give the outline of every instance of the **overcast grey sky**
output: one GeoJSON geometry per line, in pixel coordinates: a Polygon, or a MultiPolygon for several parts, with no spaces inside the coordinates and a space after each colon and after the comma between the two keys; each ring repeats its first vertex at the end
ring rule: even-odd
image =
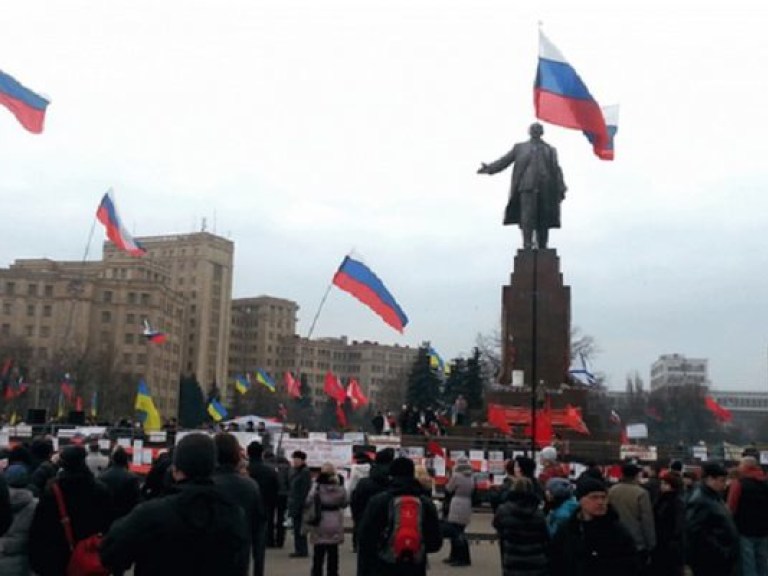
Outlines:
{"type": "MultiPolygon", "coordinates": [[[[314,333],[415,346],[428,339],[445,358],[471,351],[476,335],[499,328],[501,284],[508,280],[520,232],[500,224],[509,184],[509,172],[490,178],[474,174],[481,161],[493,161],[521,139],[533,120],[532,89],[537,57],[537,21],[571,62],[601,104],[621,103],[615,162],[598,161],[580,133],[546,125],[545,139],[558,148],[569,192],[563,206],[563,229],[552,233],[551,245],[559,251],[565,282],[572,287],[572,323],[596,339],[601,350],[593,368],[607,374],[611,387],[622,387],[627,374],[638,370],[647,381],[650,364],[662,353],[709,358],[711,379],[718,388],[768,389],[768,255],[765,225],[768,202],[764,136],[768,131],[766,10],[762,3],[738,1],[709,8],[710,3],[649,1],[631,9],[608,2],[282,0],[278,1],[70,1],[3,3],[0,22],[0,68],[52,99],[43,136],[28,135],[5,110],[0,110],[0,191],[4,207],[0,266],[28,257],[80,260],[100,196],[112,185],[125,224],[138,236],[197,231],[204,216],[214,231],[235,241],[235,297],[270,294],[295,300],[301,305],[299,330],[305,335],[323,292],[344,255],[354,248],[385,282],[411,319],[402,337],[350,296],[334,289],[314,333]]],[[[98,257],[101,243],[94,241],[91,258],[98,257]]]]}

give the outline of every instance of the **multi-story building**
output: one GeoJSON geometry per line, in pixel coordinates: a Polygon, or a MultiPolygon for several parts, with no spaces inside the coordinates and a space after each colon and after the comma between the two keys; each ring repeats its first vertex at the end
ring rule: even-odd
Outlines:
{"type": "Polygon", "coordinates": [[[98,364],[100,378],[110,378],[111,382],[82,382],[89,389],[77,391],[84,394],[99,390],[114,398],[122,397],[120,409],[129,416],[138,378],[144,378],[149,383],[158,409],[165,415],[175,415],[177,408],[178,377],[181,366],[181,343],[184,313],[184,301],[171,287],[167,269],[157,262],[141,259],[108,262],[57,262],[46,259],[18,260],[7,269],[0,269],[0,339],[21,341],[30,354],[25,360],[26,377],[40,386],[33,387],[35,406],[53,409],[57,380],[63,371],[72,371],[85,360],[91,370],[98,364]],[[144,319],[163,327],[168,334],[168,342],[161,346],[151,345],[142,337],[144,319]]]}
{"type": "Polygon", "coordinates": [[[322,405],[326,398],[323,389],[325,375],[329,370],[342,379],[345,384],[349,378],[354,378],[359,382],[372,405],[379,406],[386,401],[386,386],[396,382],[404,383],[418,355],[418,348],[396,345],[390,346],[368,341],[355,341],[349,342],[346,336],[335,338],[322,338],[311,340],[295,336],[283,340],[281,347],[281,358],[283,370],[294,371],[300,364],[300,371],[307,379],[313,403],[317,407],[322,405]]]}
{"type": "Polygon", "coordinates": [[[651,366],[651,392],[666,387],[679,387],[689,385],[708,387],[710,383],[708,375],[708,360],[688,358],[680,354],[667,354],[659,357],[651,366]]]}
{"type": "Polygon", "coordinates": [[[236,374],[254,373],[259,368],[266,370],[278,381],[282,367],[280,353],[280,344],[284,338],[292,338],[296,332],[296,316],[299,308],[298,304],[290,300],[266,296],[232,299],[230,348],[229,357],[229,378],[231,382],[236,374]]]}
{"type": "MultiPolygon", "coordinates": [[[[181,345],[182,369],[183,374],[194,374],[203,389],[215,382],[225,392],[227,385],[227,369],[229,350],[234,243],[229,240],[204,231],[196,233],[136,238],[148,253],[141,259],[160,264],[167,272],[171,289],[180,294],[186,303],[186,311],[183,341],[181,345]]],[[[133,259],[109,243],[105,243],[104,257],[105,263],[120,262],[133,259]]]]}

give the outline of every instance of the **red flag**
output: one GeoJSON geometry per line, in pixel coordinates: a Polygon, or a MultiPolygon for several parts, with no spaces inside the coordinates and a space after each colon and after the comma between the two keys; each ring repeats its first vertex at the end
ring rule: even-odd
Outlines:
{"type": "Polygon", "coordinates": [[[511,434],[511,429],[505,415],[505,410],[502,406],[495,404],[490,404],[489,402],[487,410],[487,419],[488,423],[497,428],[502,432],[506,434],[511,434]]]}
{"type": "Polygon", "coordinates": [[[301,398],[300,384],[291,372],[284,372],[284,382],[286,389],[288,395],[293,398],[301,398]]]}
{"type": "Polygon", "coordinates": [[[567,404],[566,411],[566,420],[567,426],[582,434],[590,434],[589,430],[583,420],[582,417],[581,409],[567,404]]]}
{"type": "Polygon", "coordinates": [[[82,397],[78,395],[76,398],[75,403],[75,410],[80,412],[83,411],[83,404],[82,397]]]}
{"type": "Polygon", "coordinates": [[[355,378],[350,378],[346,393],[349,398],[354,409],[368,405],[368,399],[364,394],[360,385],[355,378]]]}
{"type": "Polygon", "coordinates": [[[445,452],[443,448],[434,440],[429,440],[427,444],[427,451],[435,456],[439,456],[445,459],[445,452]]]}
{"type": "Polygon", "coordinates": [[[338,423],[341,428],[346,428],[347,424],[346,414],[345,414],[342,403],[337,403],[336,410],[336,414],[338,423]]]}
{"type": "Polygon", "coordinates": [[[328,371],[325,376],[324,387],[324,392],[331,398],[337,402],[337,404],[342,404],[345,400],[347,395],[346,391],[336,376],[330,371],[328,371]]]}
{"type": "Polygon", "coordinates": [[[65,375],[60,384],[60,389],[62,393],[69,403],[72,401],[72,397],[74,393],[74,388],[71,381],[69,374],[65,374],[65,375]]]}
{"type": "Polygon", "coordinates": [[[716,420],[721,423],[730,422],[732,419],[732,413],[727,409],[720,406],[712,396],[705,396],[705,402],[706,408],[714,415],[716,420]]]}
{"type": "Polygon", "coordinates": [[[537,410],[535,431],[532,434],[530,425],[526,428],[525,433],[533,436],[535,444],[540,447],[550,445],[553,434],[552,420],[550,408],[546,408],[538,411],[537,410]]]}
{"type": "Polygon", "coordinates": [[[9,376],[10,372],[13,362],[13,358],[7,358],[4,362],[0,371],[0,379],[5,379],[9,376]]]}
{"type": "Polygon", "coordinates": [[[622,425],[620,439],[620,443],[623,445],[629,444],[629,439],[626,432],[626,428],[622,425]]]}

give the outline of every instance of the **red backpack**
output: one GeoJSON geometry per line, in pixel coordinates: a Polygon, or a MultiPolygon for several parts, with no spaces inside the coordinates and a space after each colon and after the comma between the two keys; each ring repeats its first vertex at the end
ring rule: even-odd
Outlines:
{"type": "Polygon", "coordinates": [[[389,564],[422,564],[425,560],[426,554],[424,542],[422,535],[422,525],[423,505],[420,497],[407,495],[394,496],[390,501],[387,526],[383,534],[382,542],[379,552],[380,559],[389,564]]]}
{"type": "Polygon", "coordinates": [[[111,573],[102,565],[99,553],[99,546],[102,538],[101,534],[95,534],[75,542],[70,519],[68,515],[62,492],[57,482],[53,482],[51,486],[56,499],[60,518],[71,553],[66,570],[66,576],[107,576],[111,573]]]}

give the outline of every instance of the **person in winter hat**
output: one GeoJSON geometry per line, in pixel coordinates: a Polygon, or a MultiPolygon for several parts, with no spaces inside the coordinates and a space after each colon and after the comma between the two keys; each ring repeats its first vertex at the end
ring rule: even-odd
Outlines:
{"type": "Polygon", "coordinates": [[[511,489],[507,495],[507,501],[500,505],[494,517],[493,524],[499,535],[502,558],[503,576],[547,576],[549,572],[549,563],[547,552],[550,538],[544,515],[539,509],[539,500],[533,490],[533,482],[528,478],[518,478],[513,481],[511,489]]]}
{"type": "Polygon", "coordinates": [[[556,477],[550,479],[547,483],[545,489],[548,510],[547,521],[547,525],[551,538],[557,533],[558,529],[566,523],[578,508],[579,504],[574,496],[571,482],[564,478],[556,477]]]}
{"type": "Polygon", "coordinates": [[[29,534],[34,513],[38,501],[34,496],[29,486],[30,478],[27,468],[24,464],[13,464],[6,469],[4,476],[9,488],[10,500],[13,519],[10,527],[0,540],[0,573],[4,576],[26,576],[30,575],[29,556],[29,534]]]}
{"type": "Polygon", "coordinates": [[[323,567],[327,559],[327,576],[339,576],[339,546],[344,540],[344,520],[343,509],[349,504],[345,488],[340,484],[339,477],[333,464],[327,461],[322,466],[305,502],[304,529],[308,532],[310,542],[313,546],[313,555],[311,576],[323,576],[323,567]]]}
{"type": "Polygon", "coordinates": [[[450,539],[451,547],[449,557],[443,561],[454,566],[467,566],[471,564],[469,545],[465,533],[466,526],[470,525],[472,513],[472,496],[474,489],[474,483],[473,472],[470,461],[465,457],[459,457],[456,461],[450,478],[445,487],[446,494],[450,494],[450,503],[447,521],[443,526],[443,534],[450,539]]]}
{"type": "Polygon", "coordinates": [[[637,576],[640,567],[637,553],[633,538],[622,524],[618,516],[608,505],[607,488],[603,481],[589,476],[582,476],[576,483],[575,497],[579,502],[579,508],[555,534],[550,550],[551,567],[549,572],[553,576],[637,576]]]}

